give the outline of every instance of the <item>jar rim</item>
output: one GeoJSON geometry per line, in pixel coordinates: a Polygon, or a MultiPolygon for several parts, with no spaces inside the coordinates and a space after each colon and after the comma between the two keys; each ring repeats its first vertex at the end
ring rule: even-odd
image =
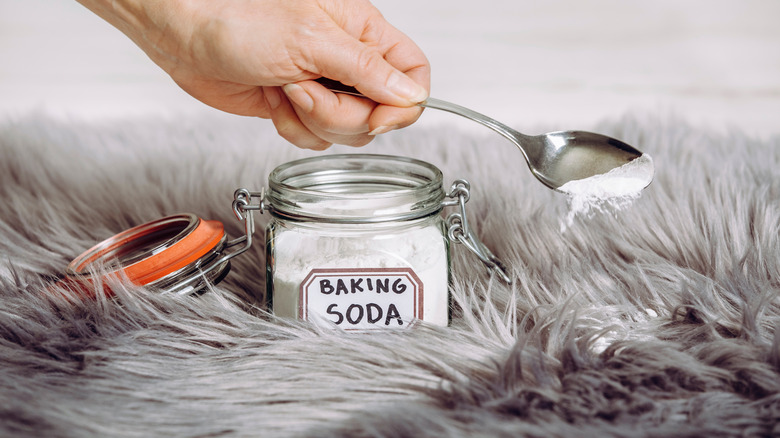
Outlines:
{"type": "Polygon", "coordinates": [[[275,168],[268,176],[268,208],[274,215],[302,221],[320,221],[334,223],[357,223],[408,220],[423,217],[439,212],[445,196],[442,185],[442,172],[435,166],[422,160],[406,157],[376,154],[331,154],[287,162],[275,168]]]}

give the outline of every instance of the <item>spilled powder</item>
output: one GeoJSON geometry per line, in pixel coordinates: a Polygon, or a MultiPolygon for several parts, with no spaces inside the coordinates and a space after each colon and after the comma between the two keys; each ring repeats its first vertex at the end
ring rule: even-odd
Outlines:
{"type": "Polygon", "coordinates": [[[625,164],[606,173],[578,180],[570,181],[557,189],[567,195],[569,210],[564,222],[561,223],[561,231],[564,231],[573,224],[575,217],[580,216],[590,217],[597,212],[616,211],[626,207],[639,197],[643,189],[649,185],[653,178],[654,172],[653,160],[649,155],[645,154],[625,164]]]}

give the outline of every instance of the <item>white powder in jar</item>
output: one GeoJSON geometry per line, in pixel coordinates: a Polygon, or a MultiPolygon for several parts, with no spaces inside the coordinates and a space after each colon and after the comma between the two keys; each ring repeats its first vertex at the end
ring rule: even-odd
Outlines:
{"type": "Polygon", "coordinates": [[[561,231],[565,231],[567,227],[572,225],[575,217],[579,215],[589,216],[597,212],[608,210],[619,210],[629,205],[640,196],[642,190],[650,184],[654,175],[654,166],[652,158],[646,154],[642,154],[641,156],[619,167],[613,169],[606,173],[568,182],[557,189],[567,195],[569,210],[565,220],[561,225],[561,231]]]}
{"type": "Polygon", "coordinates": [[[301,285],[313,269],[319,270],[334,269],[366,270],[396,268],[410,268],[422,283],[422,321],[445,327],[449,321],[449,301],[448,294],[449,266],[446,239],[441,228],[441,217],[428,217],[411,225],[372,225],[364,230],[353,229],[346,231],[335,226],[326,227],[300,226],[281,227],[273,232],[273,279],[273,311],[277,316],[297,318],[300,311],[301,285]]]}

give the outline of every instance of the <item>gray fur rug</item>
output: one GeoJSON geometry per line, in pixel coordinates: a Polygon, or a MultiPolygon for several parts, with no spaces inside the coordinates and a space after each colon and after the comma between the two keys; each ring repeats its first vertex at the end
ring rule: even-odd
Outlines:
{"type": "MultiPolygon", "coordinates": [[[[232,237],[241,234],[241,225],[231,214],[232,193],[237,187],[261,188],[273,166],[316,152],[297,150],[277,137],[269,122],[211,114],[179,120],[134,120],[103,124],[54,120],[37,114],[0,121],[0,436],[83,437],[406,436],[780,436],[780,138],[759,141],[738,133],[711,135],[674,118],[629,117],[594,127],[541,127],[530,132],[564,128],[584,128],[616,136],[652,155],[656,165],[656,180],[631,208],[580,219],[563,232],[560,225],[567,212],[566,198],[534,181],[514,147],[493,133],[459,129],[465,121],[454,120],[450,126],[426,126],[425,119],[405,131],[384,135],[359,152],[399,154],[424,159],[444,170],[446,182],[462,177],[472,181],[471,220],[485,243],[507,264],[516,282],[510,287],[492,278],[463,247],[454,246],[454,313],[452,327],[367,334],[335,332],[269,316],[259,303],[264,289],[264,252],[261,244],[239,257],[227,279],[199,298],[169,297],[143,288],[114,286],[117,297],[84,299],[51,292],[49,284],[71,259],[96,242],[132,226],[170,214],[185,212],[223,221],[232,237]]],[[[339,146],[326,153],[354,150],[339,146]]]]}

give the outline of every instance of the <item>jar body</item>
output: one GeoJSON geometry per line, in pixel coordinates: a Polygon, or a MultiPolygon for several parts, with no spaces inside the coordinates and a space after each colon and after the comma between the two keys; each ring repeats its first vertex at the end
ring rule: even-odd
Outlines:
{"type": "Polygon", "coordinates": [[[267,298],[271,310],[278,316],[302,319],[326,326],[350,329],[407,328],[417,321],[448,326],[450,315],[449,284],[450,266],[448,233],[441,214],[445,197],[442,187],[442,174],[436,167],[424,162],[408,158],[381,155],[346,154],[314,157],[283,164],[270,173],[266,207],[273,217],[266,230],[267,298]]]}
{"type": "Polygon", "coordinates": [[[270,307],[277,316],[304,319],[325,325],[335,325],[345,329],[406,328],[419,321],[442,326],[448,325],[450,320],[450,299],[449,295],[450,261],[449,242],[444,221],[438,213],[422,218],[401,222],[361,224],[319,224],[274,218],[266,229],[267,295],[270,307]]]}

